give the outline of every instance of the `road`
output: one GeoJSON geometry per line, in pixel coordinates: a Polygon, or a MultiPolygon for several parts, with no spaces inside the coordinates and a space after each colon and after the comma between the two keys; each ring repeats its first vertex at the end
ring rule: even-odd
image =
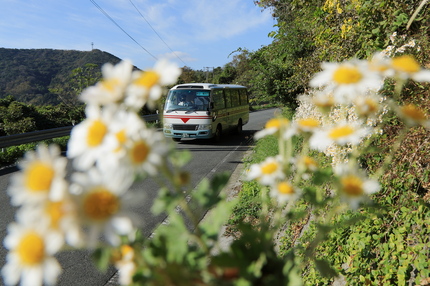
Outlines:
{"type": "MultiPolygon", "coordinates": [[[[252,137],[255,132],[263,128],[265,123],[274,116],[275,109],[271,109],[251,113],[249,122],[244,127],[241,135],[231,135],[225,136],[223,141],[219,144],[215,144],[209,141],[190,139],[184,139],[175,145],[178,150],[186,149],[191,151],[193,159],[184,168],[192,174],[191,190],[204,178],[212,178],[214,174],[226,171],[233,172],[236,167],[241,164],[245,151],[247,151],[252,143],[252,137]]],[[[102,286],[107,285],[108,281],[113,277],[116,271],[112,268],[105,273],[100,273],[93,265],[91,259],[91,253],[87,251],[77,250],[60,253],[57,257],[63,268],[63,272],[59,278],[58,285],[65,286],[73,286],[77,285],[84,286],[102,286]]],[[[165,215],[154,216],[150,210],[157,193],[158,188],[156,183],[150,179],[134,184],[131,191],[136,192],[145,193],[145,201],[136,211],[143,217],[145,222],[142,228],[144,235],[149,236],[155,229],[166,217],[165,215]]],[[[14,215],[15,209],[9,205],[9,198],[6,192],[10,177],[17,169],[13,167],[0,170],[0,238],[2,242],[6,234],[7,225],[14,220],[14,215]]],[[[1,246],[0,251],[0,265],[4,266],[7,252],[5,248],[1,246]]],[[[4,284],[0,279],[0,285],[4,284]]]]}

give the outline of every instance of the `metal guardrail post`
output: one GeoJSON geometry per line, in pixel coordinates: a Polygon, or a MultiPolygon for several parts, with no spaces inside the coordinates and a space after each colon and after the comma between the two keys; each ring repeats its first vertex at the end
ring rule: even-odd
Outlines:
{"type": "MultiPolygon", "coordinates": [[[[70,135],[71,129],[72,131],[73,126],[65,126],[67,127],[62,127],[50,129],[31,132],[12,135],[6,136],[0,136],[0,148],[3,148],[40,141],[50,139],[66,136],[70,135]]],[[[148,122],[158,121],[160,115],[156,114],[147,115],[143,116],[143,119],[148,122]]]]}

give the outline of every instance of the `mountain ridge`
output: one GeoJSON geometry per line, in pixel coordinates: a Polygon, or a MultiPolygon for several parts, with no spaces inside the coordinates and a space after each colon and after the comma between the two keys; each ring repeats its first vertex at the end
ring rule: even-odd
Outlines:
{"type": "Polygon", "coordinates": [[[83,68],[88,64],[97,65],[96,71],[99,77],[101,66],[105,63],[117,64],[121,59],[107,52],[96,49],[89,51],[45,49],[22,49],[0,48],[0,98],[4,98],[10,95],[19,101],[36,105],[56,105],[62,103],[61,95],[52,92],[53,89],[60,90],[66,87],[69,83],[72,71],[78,68],[83,68]]]}

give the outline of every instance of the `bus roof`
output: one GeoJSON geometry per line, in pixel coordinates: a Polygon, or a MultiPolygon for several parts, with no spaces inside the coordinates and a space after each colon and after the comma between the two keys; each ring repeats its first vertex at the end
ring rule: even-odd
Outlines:
{"type": "Polygon", "coordinates": [[[221,84],[203,83],[187,83],[183,84],[180,84],[173,87],[170,89],[183,89],[187,88],[188,89],[214,89],[219,88],[223,89],[230,88],[246,88],[245,86],[230,84],[221,84]]]}

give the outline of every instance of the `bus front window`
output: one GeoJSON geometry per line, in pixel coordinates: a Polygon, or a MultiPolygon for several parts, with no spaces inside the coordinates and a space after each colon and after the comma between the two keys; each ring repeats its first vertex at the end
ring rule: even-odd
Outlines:
{"type": "Polygon", "coordinates": [[[209,97],[210,91],[182,90],[171,90],[168,95],[166,102],[165,108],[166,112],[181,110],[186,111],[208,111],[209,105],[209,97]]]}

